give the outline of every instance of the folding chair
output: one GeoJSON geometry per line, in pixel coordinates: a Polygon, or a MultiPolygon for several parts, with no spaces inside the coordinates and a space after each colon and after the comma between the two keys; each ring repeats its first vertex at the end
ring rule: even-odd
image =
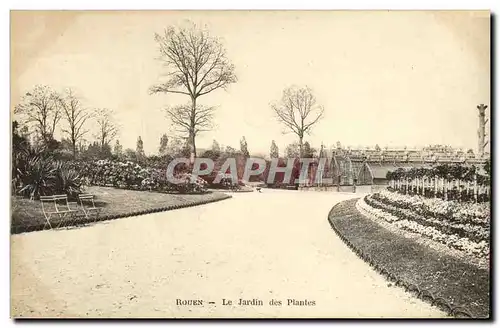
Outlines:
{"type": "Polygon", "coordinates": [[[53,195],[51,196],[41,196],[40,199],[42,207],[42,211],[44,215],[46,222],[44,225],[44,229],[47,225],[52,229],[52,225],[50,221],[54,216],[58,216],[59,222],[56,228],[60,227],[63,222],[65,218],[73,218],[77,210],[71,209],[69,205],[67,195],[53,195]],[[61,202],[64,204],[57,204],[61,202]],[[51,209],[51,204],[53,206],[51,209]]]}
{"type": "Polygon", "coordinates": [[[97,222],[98,217],[100,213],[101,208],[96,207],[94,201],[94,195],[90,194],[79,194],[78,197],[83,212],[84,212],[86,219],[90,219],[92,214],[95,213],[94,223],[95,222],[97,222]],[[86,202],[90,205],[91,203],[91,206],[85,206],[84,202],[86,202]]]}

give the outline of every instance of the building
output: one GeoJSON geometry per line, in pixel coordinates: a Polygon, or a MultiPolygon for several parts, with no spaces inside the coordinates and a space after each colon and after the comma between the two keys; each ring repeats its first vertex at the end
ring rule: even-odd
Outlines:
{"type": "Polygon", "coordinates": [[[486,153],[483,158],[477,159],[473,151],[469,150],[455,149],[450,147],[437,145],[425,147],[421,149],[409,149],[405,148],[399,149],[349,149],[339,148],[333,149],[331,154],[328,158],[329,168],[329,176],[323,179],[323,183],[328,182],[334,185],[372,185],[384,185],[388,183],[386,177],[388,172],[401,168],[424,167],[429,168],[439,164],[449,163],[484,164],[490,155],[486,153]]]}

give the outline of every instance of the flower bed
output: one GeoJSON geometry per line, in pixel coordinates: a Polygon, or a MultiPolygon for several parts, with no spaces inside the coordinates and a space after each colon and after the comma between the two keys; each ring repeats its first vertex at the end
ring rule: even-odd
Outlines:
{"type": "Polygon", "coordinates": [[[427,217],[434,217],[443,220],[466,224],[474,224],[489,227],[490,217],[490,203],[475,203],[452,201],[446,201],[437,198],[431,199],[416,195],[411,196],[383,190],[378,193],[373,195],[374,198],[386,204],[390,204],[399,208],[409,209],[414,212],[427,217]]]}
{"type": "Polygon", "coordinates": [[[451,201],[446,202],[439,199],[428,199],[423,197],[403,195],[387,191],[383,191],[379,193],[367,196],[359,201],[356,206],[359,211],[365,215],[372,216],[390,223],[401,229],[416,233],[455,249],[462,251],[470,255],[481,258],[489,256],[489,204],[459,203],[451,201]]]}
{"type": "Polygon", "coordinates": [[[166,169],[145,167],[130,161],[120,161],[100,160],[93,162],[73,163],[86,178],[89,185],[102,186],[111,186],[122,189],[145,190],[163,192],[196,193],[202,193],[207,191],[207,184],[203,179],[181,170],[174,171],[174,176],[183,182],[173,184],[167,178],[167,174],[166,169]]]}
{"type": "MultiPolygon", "coordinates": [[[[440,250],[448,247],[429,247],[429,240],[420,239],[417,234],[409,233],[399,233],[397,228],[391,229],[394,223],[382,223],[378,220],[373,220],[359,209],[364,204],[356,199],[350,199],[342,202],[334,206],[329,214],[329,222],[335,232],[355,253],[375,270],[397,286],[403,287],[409,292],[449,313],[458,318],[468,317],[479,318],[490,318],[490,273],[487,267],[479,266],[463,257],[455,256],[456,251],[447,252],[440,250]]],[[[396,220],[396,224],[403,220],[396,220]]]]}
{"type": "Polygon", "coordinates": [[[371,207],[394,214],[397,219],[405,219],[416,222],[422,225],[433,227],[446,234],[455,234],[461,237],[465,237],[477,242],[488,239],[489,234],[489,230],[488,226],[466,223],[458,223],[452,220],[447,220],[430,215],[425,216],[411,209],[398,207],[389,202],[381,201],[379,200],[378,195],[373,195],[365,200],[371,207]]]}

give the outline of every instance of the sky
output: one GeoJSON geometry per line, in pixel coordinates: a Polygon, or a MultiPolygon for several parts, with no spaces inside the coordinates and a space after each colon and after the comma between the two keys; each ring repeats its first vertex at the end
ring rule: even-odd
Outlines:
{"type": "MultiPolygon", "coordinates": [[[[271,140],[275,140],[281,152],[298,137],[283,133],[284,129],[274,117],[270,103],[280,99],[283,89],[292,85],[309,86],[325,110],[325,116],[305,139],[314,147],[334,145],[337,141],[353,147],[363,146],[416,147],[431,144],[444,144],[477,150],[477,104],[490,104],[490,21],[488,12],[304,11],[204,11],[43,12],[11,12],[11,109],[19,102],[20,96],[38,84],[48,85],[57,90],[72,87],[88,108],[110,108],[120,129],[119,140],[125,148],[135,149],[137,137],[141,136],[147,154],[157,153],[161,134],[173,135],[173,130],[164,110],[165,106],[186,103],[189,99],[180,95],[149,95],[148,88],[159,81],[162,75],[168,72],[157,59],[158,49],[154,39],[154,33],[189,20],[208,25],[211,34],[221,38],[236,71],[238,82],[225,90],[218,90],[198,99],[201,104],[217,107],[214,130],[200,135],[197,139],[197,148],[209,148],[214,138],[221,144],[239,148],[239,139],[245,135],[251,153],[269,154],[271,140]]],[[[85,138],[93,139],[90,132],[85,138]]]]}

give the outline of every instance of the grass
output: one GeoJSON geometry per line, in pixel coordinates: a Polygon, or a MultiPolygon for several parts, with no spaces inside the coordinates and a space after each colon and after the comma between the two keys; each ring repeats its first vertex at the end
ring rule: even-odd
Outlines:
{"type": "MultiPolygon", "coordinates": [[[[176,208],[197,205],[224,199],[230,197],[220,192],[210,192],[203,194],[171,194],[143,191],[138,191],[95,186],[86,188],[86,192],[95,195],[95,201],[96,207],[102,208],[98,217],[103,220],[143,214],[176,208]]],[[[17,197],[11,197],[11,204],[12,215],[11,230],[14,233],[37,230],[42,230],[45,222],[40,202],[17,197]]],[[[86,219],[80,215],[76,223],[86,223],[86,219]]],[[[73,208],[77,208],[76,204],[71,206],[73,208]]]]}
{"type": "Polygon", "coordinates": [[[355,207],[356,199],[343,202],[333,208],[329,215],[329,220],[334,228],[353,248],[363,254],[378,266],[380,272],[384,269],[406,283],[417,285],[420,290],[427,290],[436,297],[441,297],[454,307],[462,306],[476,318],[488,318],[490,314],[490,277],[489,270],[479,268],[449,255],[443,254],[395,233],[389,231],[370,219],[359,213],[355,207]]]}

